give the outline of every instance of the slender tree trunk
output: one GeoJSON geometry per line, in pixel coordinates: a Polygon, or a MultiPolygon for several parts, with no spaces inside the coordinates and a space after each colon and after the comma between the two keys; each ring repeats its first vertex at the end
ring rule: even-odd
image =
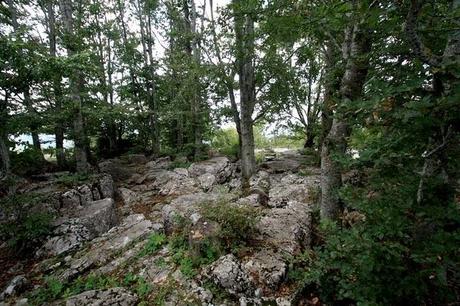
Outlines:
{"type": "MultiPolygon", "coordinates": [[[[331,128],[322,146],[321,159],[321,189],[322,193],[321,206],[321,218],[326,219],[337,220],[341,211],[341,206],[338,191],[342,184],[340,164],[333,157],[345,153],[347,145],[347,138],[349,135],[349,128],[346,122],[346,118],[336,117],[333,118],[331,128]]],[[[367,74],[369,62],[368,55],[371,49],[370,32],[359,24],[355,24],[347,29],[345,37],[343,56],[347,63],[342,80],[340,89],[341,103],[346,103],[350,101],[358,99],[362,94],[363,87],[367,74]]]]}
{"type": "MultiPolygon", "coordinates": [[[[54,129],[55,133],[55,140],[56,154],[57,164],[59,169],[64,169],[66,164],[65,158],[64,145],[64,131],[62,119],[60,118],[62,109],[62,90],[60,80],[61,76],[57,74],[53,76],[52,84],[53,84],[55,107],[55,112],[58,117],[56,120],[56,124],[54,129]]],[[[46,1],[46,9],[48,20],[49,50],[51,58],[56,58],[56,36],[55,17],[54,6],[53,1],[46,1]]]]}
{"type": "Polygon", "coordinates": [[[237,51],[237,61],[239,77],[240,97],[240,118],[239,122],[240,128],[240,147],[241,151],[240,153],[242,173],[242,180],[243,192],[249,187],[249,180],[256,170],[256,164],[254,151],[255,147],[253,129],[253,121],[252,116],[255,105],[255,85],[253,59],[254,59],[254,22],[249,14],[243,14],[239,8],[241,4],[240,0],[234,0],[234,3],[237,7],[235,14],[235,28],[237,51]]]}
{"type": "Polygon", "coordinates": [[[11,174],[11,168],[9,152],[8,145],[7,147],[8,136],[6,128],[7,120],[8,116],[7,105],[9,97],[7,91],[4,98],[0,103],[0,163],[1,161],[0,168],[0,179],[7,179],[11,174]]]}
{"type": "MultiPolygon", "coordinates": [[[[72,72],[69,78],[71,91],[71,100],[73,103],[73,114],[74,136],[75,147],[74,151],[76,162],[76,168],[77,172],[88,172],[88,161],[86,147],[87,141],[86,143],[84,128],[82,110],[82,101],[81,94],[84,84],[83,77],[80,71],[77,70],[72,72]]],[[[71,41],[73,34],[74,36],[72,9],[72,0],[61,0],[60,3],[61,13],[63,17],[65,32],[64,43],[68,52],[68,56],[72,56],[78,53],[75,43],[71,41]]]]}

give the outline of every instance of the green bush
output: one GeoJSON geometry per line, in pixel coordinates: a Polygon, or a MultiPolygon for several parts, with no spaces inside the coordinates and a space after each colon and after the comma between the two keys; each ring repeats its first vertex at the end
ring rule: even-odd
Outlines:
{"type": "Polygon", "coordinates": [[[139,254],[139,256],[144,257],[142,256],[150,255],[158,251],[166,242],[166,235],[162,233],[154,233],[150,235],[147,243],[139,254]]]}
{"type": "Polygon", "coordinates": [[[248,207],[242,207],[222,202],[220,203],[214,203],[203,205],[201,212],[204,218],[218,223],[220,227],[217,234],[226,249],[235,251],[239,248],[246,245],[250,238],[255,234],[256,230],[255,226],[259,217],[258,212],[256,209],[248,207]]]}
{"type": "Polygon", "coordinates": [[[220,129],[215,132],[211,142],[211,147],[218,151],[220,153],[233,158],[237,158],[239,153],[239,149],[238,134],[235,128],[228,128],[226,129],[220,129]]]}
{"type": "Polygon", "coordinates": [[[51,232],[52,228],[51,222],[55,216],[48,212],[41,212],[32,210],[33,206],[39,203],[47,200],[46,196],[42,196],[34,194],[22,194],[20,195],[13,195],[0,200],[0,208],[10,217],[7,221],[0,223],[0,236],[2,240],[7,242],[10,247],[20,254],[26,254],[33,250],[37,247],[41,245],[42,240],[51,232]]]}
{"type": "Polygon", "coordinates": [[[47,166],[46,162],[43,157],[42,152],[32,147],[28,147],[20,152],[11,152],[10,154],[12,171],[18,175],[23,176],[41,173],[46,166],[47,166]]]}

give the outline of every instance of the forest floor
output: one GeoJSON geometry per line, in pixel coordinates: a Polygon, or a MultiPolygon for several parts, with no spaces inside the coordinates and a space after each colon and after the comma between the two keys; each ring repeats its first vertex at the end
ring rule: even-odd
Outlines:
{"type": "Polygon", "coordinates": [[[23,189],[24,193],[49,195],[39,208],[51,210],[57,215],[53,222],[53,230],[34,253],[33,260],[17,260],[17,264],[8,263],[2,278],[4,291],[0,297],[0,305],[244,305],[250,304],[289,305],[295,304],[315,305],[317,299],[306,296],[296,280],[296,264],[312,242],[312,219],[319,193],[320,170],[314,166],[311,158],[292,151],[283,151],[260,164],[258,172],[252,177],[250,194],[242,196],[239,165],[225,157],[213,157],[208,160],[191,164],[184,160],[171,161],[168,157],[149,161],[144,155],[129,155],[99,163],[100,174],[66,188],[62,188],[62,176],[48,175],[27,183],[23,189]]]}

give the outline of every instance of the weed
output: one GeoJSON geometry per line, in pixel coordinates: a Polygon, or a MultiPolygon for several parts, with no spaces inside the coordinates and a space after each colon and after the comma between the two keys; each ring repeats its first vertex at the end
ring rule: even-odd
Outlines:
{"type": "Polygon", "coordinates": [[[223,242],[226,249],[234,251],[248,242],[249,238],[255,234],[256,230],[255,226],[259,217],[257,209],[246,207],[241,207],[223,202],[215,204],[204,205],[201,212],[204,218],[215,222],[219,224],[220,228],[217,234],[218,238],[223,242]]]}
{"type": "Polygon", "coordinates": [[[162,245],[166,244],[166,235],[162,233],[154,233],[150,235],[147,243],[144,247],[144,248],[139,254],[140,257],[153,254],[154,253],[160,249],[162,245]]]}

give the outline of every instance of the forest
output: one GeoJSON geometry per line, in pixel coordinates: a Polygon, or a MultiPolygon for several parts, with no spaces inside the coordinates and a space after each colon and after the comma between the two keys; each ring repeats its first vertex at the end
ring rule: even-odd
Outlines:
{"type": "Polygon", "coordinates": [[[460,305],[460,0],[0,0],[0,305],[460,305]]]}

